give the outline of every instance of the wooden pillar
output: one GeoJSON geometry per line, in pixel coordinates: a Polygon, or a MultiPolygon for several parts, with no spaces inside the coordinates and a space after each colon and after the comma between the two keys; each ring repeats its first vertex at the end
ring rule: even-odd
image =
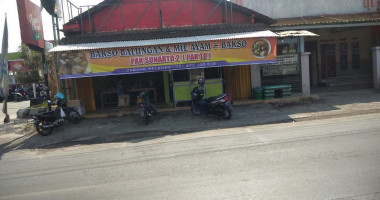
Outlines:
{"type": "Polygon", "coordinates": [[[86,109],[86,112],[92,112],[96,111],[96,109],[94,93],[92,81],[92,78],[79,78],[76,83],[78,99],[80,99],[84,101],[86,109]]]}

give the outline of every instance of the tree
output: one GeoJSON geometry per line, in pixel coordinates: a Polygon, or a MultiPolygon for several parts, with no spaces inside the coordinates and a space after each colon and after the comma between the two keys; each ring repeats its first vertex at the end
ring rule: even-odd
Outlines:
{"type": "Polygon", "coordinates": [[[30,69],[30,73],[29,75],[18,73],[16,76],[16,81],[25,84],[40,83],[43,79],[43,75],[42,77],[43,72],[42,65],[42,57],[40,52],[38,52],[31,50],[27,47],[27,46],[23,45],[19,47],[19,51],[21,54],[20,56],[24,65],[26,66],[30,69]]]}
{"type": "MultiPolygon", "coordinates": [[[[16,78],[17,82],[21,83],[26,84],[38,83],[43,82],[43,74],[42,57],[41,52],[36,51],[29,49],[27,46],[23,45],[19,47],[19,51],[21,54],[20,56],[24,65],[28,67],[30,70],[30,74],[26,75],[26,74],[17,73],[16,78]]],[[[54,94],[58,92],[57,80],[56,75],[55,68],[53,62],[53,55],[45,51],[46,63],[45,63],[48,71],[49,83],[49,88],[51,92],[51,94],[54,94]]]]}

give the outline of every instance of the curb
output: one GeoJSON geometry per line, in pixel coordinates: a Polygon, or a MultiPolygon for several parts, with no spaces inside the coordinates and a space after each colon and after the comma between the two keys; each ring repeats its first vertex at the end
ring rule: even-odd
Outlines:
{"type": "Polygon", "coordinates": [[[39,113],[39,112],[46,111],[46,108],[26,108],[24,109],[19,109],[17,112],[17,119],[26,119],[30,118],[31,115],[39,113]]]}
{"type": "Polygon", "coordinates": [[[360,115],[371,114],[380,113],[380,109],[373,109],[371,110],[360,110],[348,112],[337,113],[317,115],[314,115],[302,117],[298,117],[292,118],[295,122],[307,121],[311,120],[326,119],[331,118],[346,117],[360,115]]]}

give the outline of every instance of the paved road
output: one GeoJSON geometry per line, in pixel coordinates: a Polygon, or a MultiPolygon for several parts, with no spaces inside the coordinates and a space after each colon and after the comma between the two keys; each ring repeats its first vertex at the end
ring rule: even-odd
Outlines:
{"type": "MultiPolygon", "coordinates": [[[[17,118],[17,111],[20,109],[29,107],[30,103],[30,101],[22,101],[18,102],[9,102],[7,103],[8,109],[8,114],[10,115],[10,119],[13,120],[17,118]]],[[[5,116],[2,111],[3,105],[3,103],[0,103],[0,124],[3,123],[3,120],[5,116]]]]}
{"type": "Polygon", "coordinates": [[[0,162],[0,199],[140,199],[282,199],[380,199],[380,113],[350,117],[280,124],[241,127],[237,128],[213,130],[179,135],[131,140],[122,142],[83,146],[75,146],[62,149],[26,150],[9,152],[3,155],[0,162]]]}

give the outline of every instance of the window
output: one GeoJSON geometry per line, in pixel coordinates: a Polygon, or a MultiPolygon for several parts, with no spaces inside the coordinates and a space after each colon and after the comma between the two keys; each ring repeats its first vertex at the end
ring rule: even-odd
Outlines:
{"type": "Polygon", "coordinates": [[[356,69],[360,68],[360,54],[359,45],[359,41],[355,40],[353,42],[352,40],[351,46],[352,62],[352,66],[355,70],[356,69]]]}
{"type": "Polygon", "coordinates": [[[220,72],[220,68],[216,67],[212,67],[214,68],[208,68],[204,69],[205,77],[207,79],[217,79],[221,77],[220,72]]]}
{"type": "Polygon", "coordinates": [[[339,46],[340,63],[340,68],[343,69],[348,69],[348,47],[347,43],[340,43],[339,46]]]}
{"type": "Polygon", "coordinates": [[[277,47],[277,53],[278,55],[289,54],[293,54],[298,53],[298,44],[296,43],[288,43],[284,44],[279,44],[277,47]]]}
{"type": "Polygon", "coordinates": [[[189,70],[175,70],[177,71],[173,71],[173,80],[176,82],[185,81],[189,81],[190,79],[189,70]]]}

